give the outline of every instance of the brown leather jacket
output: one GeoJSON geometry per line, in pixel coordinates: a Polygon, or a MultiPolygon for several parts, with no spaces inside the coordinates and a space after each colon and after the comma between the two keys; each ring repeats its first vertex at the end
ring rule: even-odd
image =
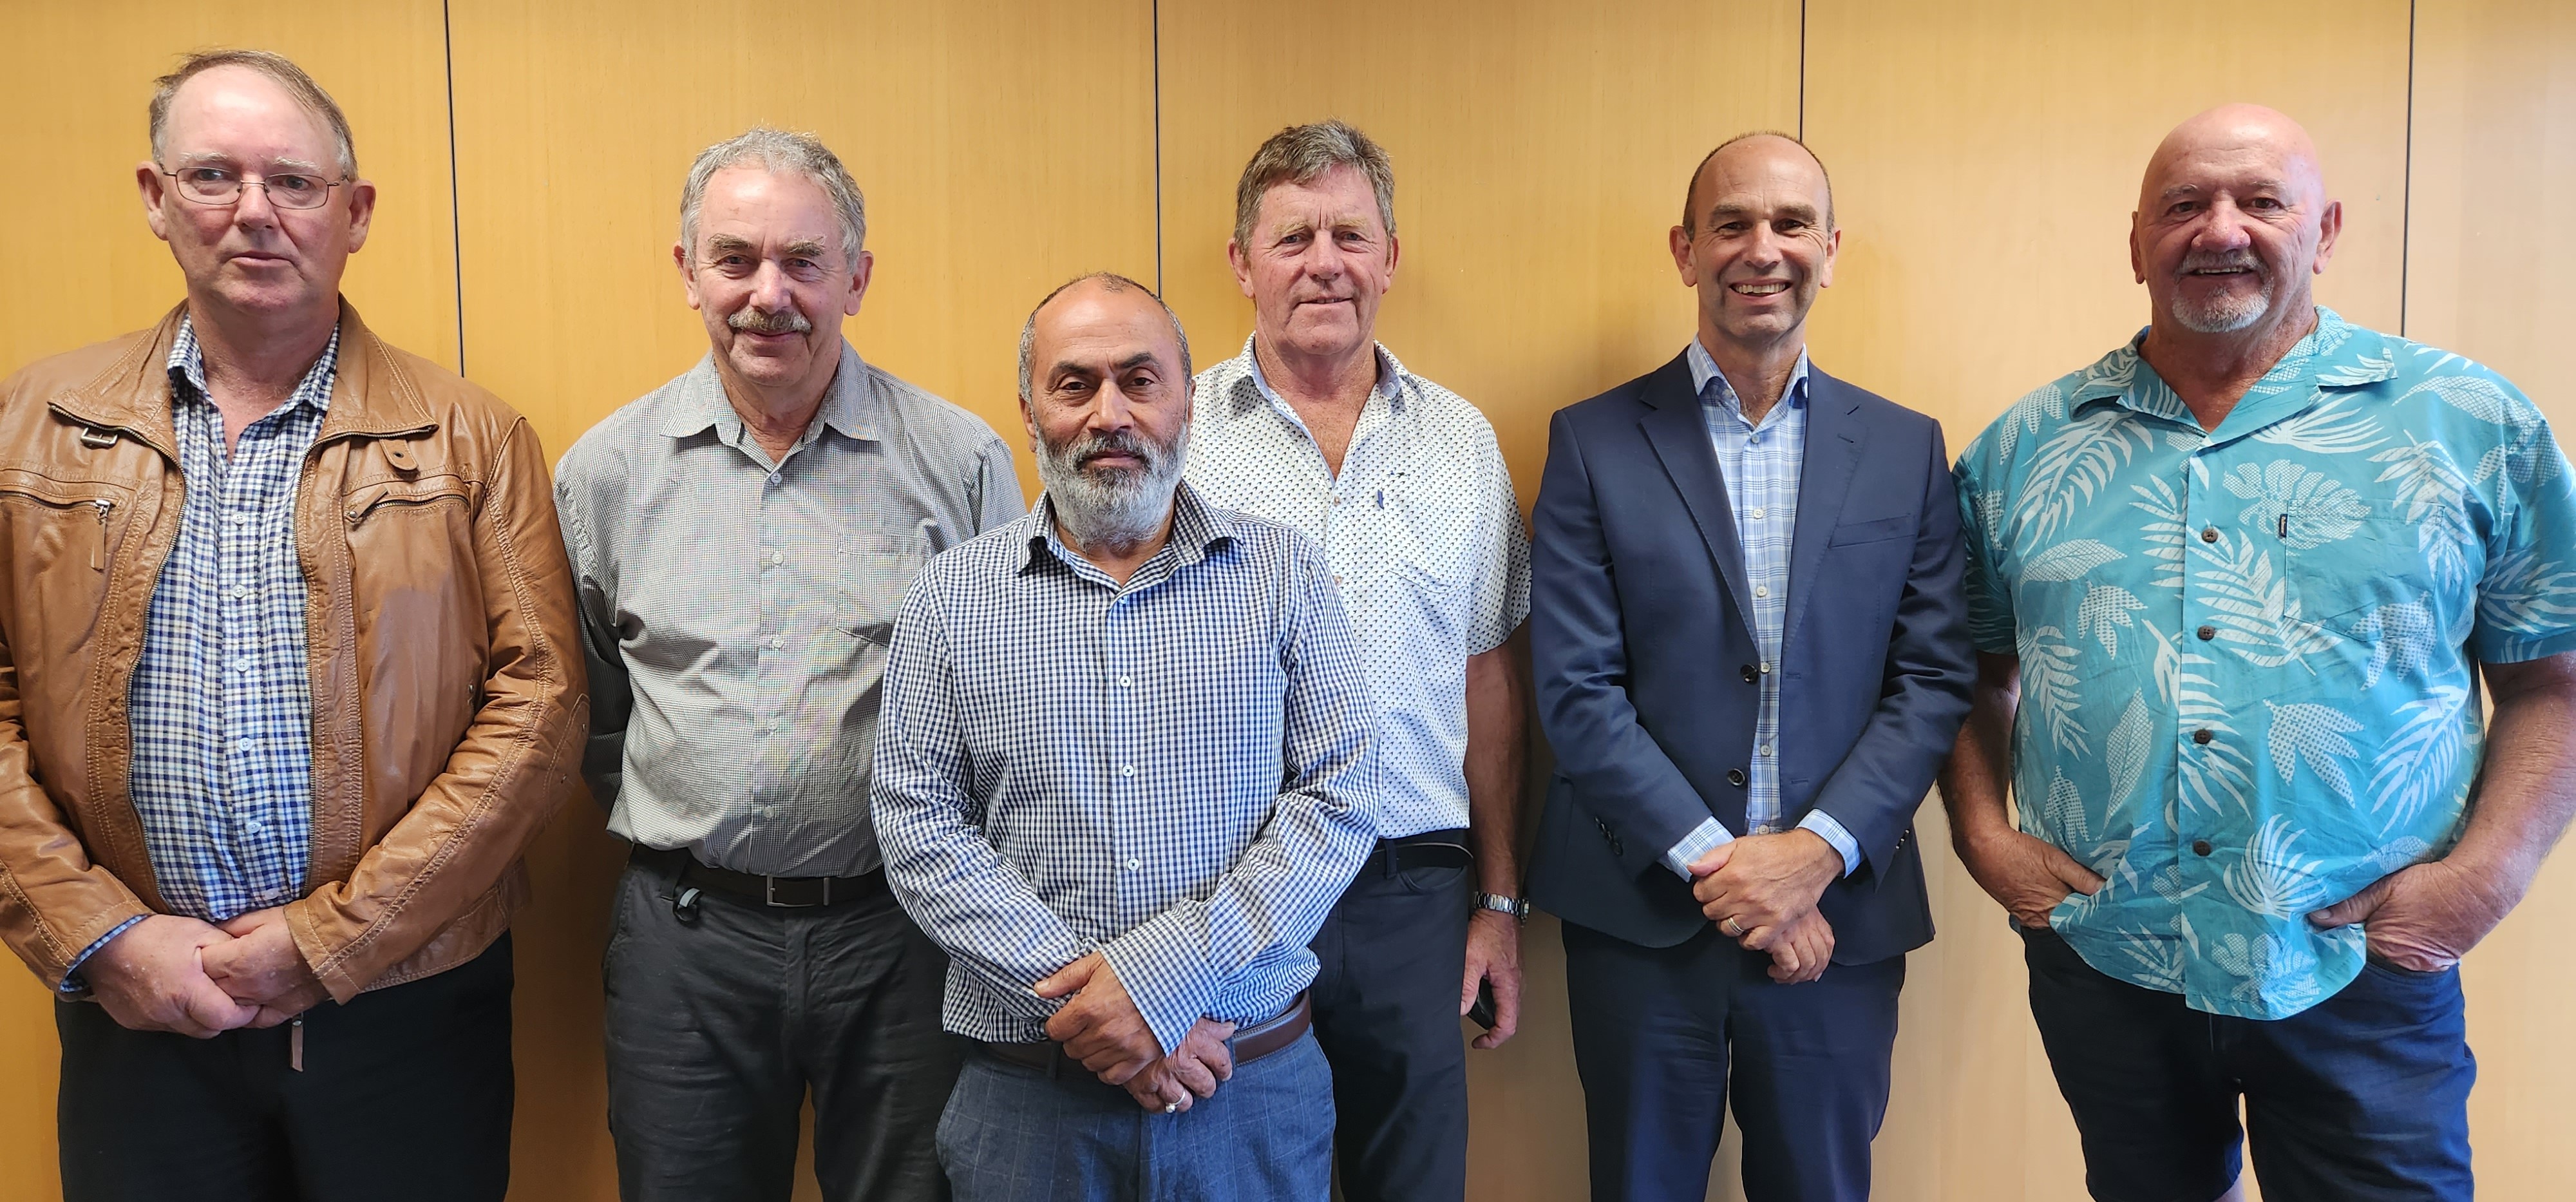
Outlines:
{"type": "MultiPolygon", "coordinates": [[[[499,936],[528,891],[520,854],[568,791],[586,739],[587,701],[571,583],[539,440],[518,414],[477,386],[377,339],[343,301],[337,376],[325,420],[300,474],[294,529],[307,591],[313,796],[306,895],[288,908],[296,945],[335,999],[437,973],[476,956],[499,936]]],[[[51,986],[88,945],[130,917],[164,909],[129,788],[128,689],[142,646],[147,607],[177,536],[183,500],[166,363],[181,311],[152,329],[38,362],[0,384],[0,937],[51,986]]]]}

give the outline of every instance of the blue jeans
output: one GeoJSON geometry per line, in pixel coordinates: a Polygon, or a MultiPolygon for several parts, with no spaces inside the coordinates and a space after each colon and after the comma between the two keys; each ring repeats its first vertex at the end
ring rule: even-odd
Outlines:
{"type": "Polygon", "coordinates": [[[1236,1068],[1232,1079],[1183,1114],[1147,1112],[1125,1090],[1076,1073],[1058,1078],[978,1052],[970,1053],[938,1127],[937,1150],[958,1202],[1325,1202],[1329,1195],[1334,1119],[1330,1070],[1311,1033],[1283,1050],[1236,1068]]]}
{"type": "Polygon", "coordinates": [[[2268,1022],[2189,1010],[2181,996],[2121,982],[2090,967],[2053,930],[2024,929],[2032,1010],[2055,1075],[2080,1133],[2090,1193],[2102,1202],[2208,1202],[2235,1182],[2247,1138],[2266,1202],[2468,1202],[2472,1194],[2466,1103],[2476,1072],[2466,1041],[2458,970],[2419,974],[2372,960],[2352,984],[2306,1011],[2268,1022]]]}

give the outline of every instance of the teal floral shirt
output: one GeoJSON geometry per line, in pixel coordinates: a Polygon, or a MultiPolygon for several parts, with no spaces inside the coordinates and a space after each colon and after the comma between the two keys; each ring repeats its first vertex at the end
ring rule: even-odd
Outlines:
{"type": "Polygon", "coordinates": [[[2306,916],[2409,864],[2443,855],[2460,833],[2483,745],[2477,662],[2520,662],[2576,649],[2576,499],[2567,462],[2536,407],[2494,371],[2440,350],[2354,326],[2322,308],[2317,325],[2209,432],[2129,345],[2020,399],[1968,447],[1956,468],[1967,538],[1972,635],[1983,652],[2018,655],[2022,691],[2013,737],[2013,789],[2022,830],[2064,849],[2106,879],[2098,894],[2070,896],[2050,923],[2095,969],[2215,1013],[2266,1019],[2291,1016],[2341,990],[2364,966],[2362,928],[2312,929],[2306,916]]]}

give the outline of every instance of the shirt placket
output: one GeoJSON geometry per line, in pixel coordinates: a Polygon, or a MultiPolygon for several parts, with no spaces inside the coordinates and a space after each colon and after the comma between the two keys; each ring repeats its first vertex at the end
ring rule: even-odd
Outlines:
{"type": "Polygon", "coordinates": [[[1771,667],[1777,660],[1782,631],[1783,598],[1779,556],[1768,533],[1779,518],[1775,511],[1780,492],[1779,468],[1771,451],[1781,437],[1777,426],[1752,426],[1744,435],[1747,508],[1744,515],[1745,545],[1761,548],[1750,560],[1758,654],[1761,658],[1755,739],[1748,777],[1747,824],[1753,834],[1777,833],[1780,818],[1776,750],[1778,727],[1778,677],[1771,667]]]}
{"type": "Polygon", "coordinates": [[[1101,607],[1096,635],[1101,676],[1096,694],[1105,702],[1095,708],[1102,717],[1102,791],[1108,798],[1108,837],[1113,867],[1115,930],[1129,930],[1152,917],[1147,856],[1153,851],[1141,835],[1154,827],[1149,789],[1148,714],[1139,685],[1147,667],[1147,622],[1136,586],[1151,567],[1150,563],[1130,579],[1130,587],[1115,590],[1101,607]]]}
{"type": "MultiPolygon", "coordinates": [[[[2217,525],[2224,503],[2215,493],[2224,468],[2221,449],[2196,428],[2188,428],[2201,442],[2182,457],[2179,483],[2186,553],[2182,582],[2184,627],[2176,641],[2201,663],[2186,662],[2185,672],[2196,667],[2216,697],[2250,697],[2258,683],[2242,678],[2254,669],[2220,647],[2218,612],[2202,570],[2214,561],[2227,534],[2217,525]]],[[[2172,935],[2178,939],[2214,939],[2243,912],[2226,899],[2218,853],[2229,844],[2219,815],[2205,814],[2181,802],[2178,793],[2167,850],[2177,878],[2172,935]]],[[[2233,984],[2202,955],[2180,956],[2185,997],[2203,999],[2227,996],[2233,984]]],[[[2175,757],[2207,755],[2192,723],[2175,722],[2175,757]]]]}
{"type": "Polygon", "coordinates": [[[753,704],[753,768],[747,785],[752,819],[770,817],[787,770],[795,758],[788,737],[786,714],[791,698],[791,621],[796,573],[789,567],[787,545],[796,513],[789,471],[792,457],[768,470],[761,483],[755,546],[759,607],[754,635],[757,664],[753,704]]]}
{"type": "Polygon", "coordinates": [[[265,484],[281,434],[281,410],[246,427],[230,455],[224,453],[218,415],[211,445],[217,473],[216,549],[218,592],[218,660],[234,667],[239,687],[221,689],[219,724],[228,778],[224,807],[228,839],[249,895],[219,909],[260,908],[286,901],[280,847],[271,833],[280,792],[274,768],[279,749],[270,746],[278,701],[262,683],[261,659],[289,652],[268,637],[280,623],[271,619],[275,601],[261,588],[269,544],[288,524],[265,484]]]}

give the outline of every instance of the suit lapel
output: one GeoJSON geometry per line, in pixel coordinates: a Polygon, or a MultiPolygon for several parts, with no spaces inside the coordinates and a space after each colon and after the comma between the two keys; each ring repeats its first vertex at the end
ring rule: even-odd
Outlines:
{"type": "Polygon", "coordinates": [[[1867,433],[1856,417],[1860,401],[1840,382],[1809,365],[1808,426],[1800,477],[1782,646],[1794,646],[1831,536],[1840,519],[1859,461],[1867,433]]]}
{"type": "Polygon", "coordinates": [[[1667,364],[1640,394],[1653,410],[1640,420],[1640,427],[1682,499],[1734,603],[1733,607],[1748,639],[1751,635],[1744,557],[1725,488],[1698,399],[1690,386],[1690,371],[1684,355],[1667,364]]]}

